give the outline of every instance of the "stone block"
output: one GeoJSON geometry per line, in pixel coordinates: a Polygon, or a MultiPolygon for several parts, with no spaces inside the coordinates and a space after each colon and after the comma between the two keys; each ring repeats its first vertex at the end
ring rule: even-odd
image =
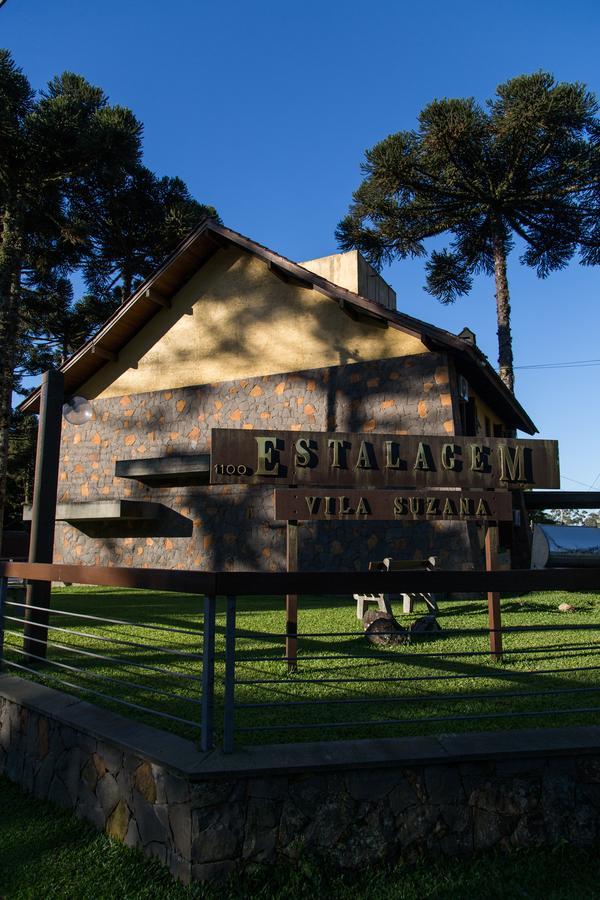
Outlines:
{"type": "Polygon", "coordinates": [[[193,808],[198,809],[205,807],[210,807],[216,804],[222,803],[230,799],[232,793],[236,788],[235,782],[217,779],[192,784],[190,801],[193,808]]]}
{"type": "Polygon", "coordinates": [[[168,835],[166,831],[165,824],[161,819],[157,805],[150,804],[136,791],[133,792],[133,812],[138,828],[142,845],[145,846],[149,843],[155,842],[164,843],[167,839],[168,835]]]}
{"type": "Polygon", "coordinates": [[[167,848],[163,843],[157,842],[151,842],[145,846],[145,854],[158,859],[165,866],[167,859],[167,848]]]}
{"type": "Polygon", "coordinates": [[[456,767],[441,765],[427,766],[424,774],[426,791],[429,803],[442,805],[463,803],[465,799],[465,794],[462,782],[456,767]]]}
{"type": "Polygon", "coordinates": [[[600,757],[596,756],[582,757],[578,762],[577,773],[578,780],[591,783],[600,783],[600,757]]]}
{"type": "Polygon", "coordinates": [[[99,830],[104,830],[107,819],[106,815],[95,795],[84,785],[80,785],[80,791],[75,808],[75,815],[79,818],[84,819],[99,830]]]}
{"type": "Polygon", "coordinates": [[[98,741],[97,749],[98,764],[101,768],[102,764],[113,776],[116,776],[123,766],[123,752],[118,748],[110,745],[104,742],[98,741]]]}
{"type": "Polygon", "coordinates": [[[193,810],[192,817],[192,859],[199,862],[213,862],[228,859],[236,859],[241,855],[244,838],[245,808],[238,803],[220,805],[220,806],[193,810]]]}
{"type": "Polygon", "coordinates": [[[321,806],[328,796],[328,784],[326,776],[322,775],[307,775],[305,776],[296,776],[290,778],[288,792],[289,799],[309,818],[313,816],[316,810],[321,806]]]}
{"type": "Polygon", "coordinates": [[[541,847],[546,844],[546,831],[544,818],[542,812],[539,810],[531,814],[523,816],[518,821],[510,837],[510,843],[517,848],[524,848],[541,847]]]}
{"type": "Polygon", "coordinates": [[[153,768],[149,762],[143,762],[135,769],[133,781],[134,789],[138,791],[147,802],[152,805],[156,802],[157,794],[156,784],[154,779],[153,768]]]}
{"type": "Polygon", "coordinates": [[[72,808],[73,804],[73,800],[70,793],[65,784],[59,775],[56,772],[51,779],[47,795],[47,799],[51,802],[63,808],[72,808]]]}
{"type": "Polygon", "coordinates": [[[284,854],[292,858],[296,858],[303,850],[305,841],[303,836],[309,821],[308,817],[288,798],[284,800],[280,820],[278,834],[278,845],[284,854]]]}
{"type": "Polygon", "coordinates": [[[406,809],[397,819],[397,824],[399,836],[399,841],[403,852],[412,845],[416,843],[420,844],[426,840],[429,831],[433,826],[436,820],[436,814],[435,809],[423,804],[406,809]]]}
{"type": "Polygon", "coordinates": [[[124,800],[120,800],[107,821],[105,830],[108,836],[123,841],[127,834],[131,815],[129,808],[124,800]]]}
{"type": "Polygon", "coordinates": [[[250,779],[248,783],[248,796],[253,798],[276,799],[284,797],[287,791],[288,781],[286,777],[280,776],[266,778],[250,779]]]}
{"type": "Polygon", "coordinates": [[[178,804],[171,804],[167,807],[170,829],[173,839],[173,845],[177,853],[183,858],[191,860],[192,832],[192,814],[188,803],[180,803],[178,804]]]}
{"type": "Polygon", "coordinates": [[[538,804],[541,792],[540,778],[530,779],[515,779],[508,781],[489,781],[471,793],[469,803],[477,808],[505,815],[521,815],[532,811],[538,804]]]}
{"type": "Polygon", "coordinates": [[[566,840],[577,847],[590,847],[594,845],[597,839],[600,828],[600,824],[597,810],[596,810],[588,804],[578,790],[576,798],[576,804],[568,821],[566,836],[566,840]]]}
{"type": "Polygon", "coordinates": [[[499,845],[502,838],[512,830],[511,826],[513,823],[500,816],[497,811],[490,810],[479,808],[475,808],[473,812],[473,840],[475,851],[489,849],[499,845]]]}
{"type": "Polygon", "coordinates": [[[347,787],[349,795],[353,800],[376,802],[390,794],[398,784],[399,776],[397,772],[385,770],[369,769],[365,767],[349,774],[347,778],[347,787]]]}
{"type": "Polygon", "coordinates": [[[84,764],[81,770],[81,780],[91,792],[95,792],[97,782],[99,777],[97,768],[94,764],[93,760],[90,756],[84,764]]]}
{"type": "Polygon", "coordinates": [[[107,819],[122,798],[120,790],[116,780],[108,771],[104,776],[98,780],[96,787],[96,796],[107,819]]]}
{"type": "Polygon", "coordinates": [[[192,880],[201,882],[210,881],[223,881],[234,873],[237,868],[236,862],[232,860],[224,860],[216,862],[200,863],[194,864],[191,868],[192,880]]]}
{"type": "Polygon", "coordinates": [[[265,861],[274,856],[277,840],[279,820],[281,815],[282,804],[276,801],[262,798],[252,798],[248,800],[245,827],[245,836],[242,854],[244,858],[256,861],[265,861]]]}
{"type": "Polygon", "coordinates": [[[135,819],[131,816],[124,839],[125,845],[131,848],[141,848],[142,844],[138,828],[135,819]]]}
{"type": "Polygon", "coordinates": [[[72,746],[61,754],[57,760],[55,766],[55,772],[61,779],[67,789],[70,798],[73,806],[77,797],[80,774],[80,752],[77,746],[72,746]]]}

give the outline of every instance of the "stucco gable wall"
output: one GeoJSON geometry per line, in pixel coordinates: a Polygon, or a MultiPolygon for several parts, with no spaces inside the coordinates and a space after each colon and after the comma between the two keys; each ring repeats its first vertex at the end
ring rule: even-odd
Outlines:
{"type": "Polygon", "coordinates": [[[118,361],[108,363],[79,391],[88,398],[109,397],[295,371],[306,368],[334,366],[426,353],[427,349],[420,339],[391,327],[385,329],[364,321],[356,322],[340,309],[337,303],[315,291],[286,283],[269,270],[264,261],[231,247],[220,251],[191,278],[172,300],[172,307],[159,312],[120,353],[118,361]]]}

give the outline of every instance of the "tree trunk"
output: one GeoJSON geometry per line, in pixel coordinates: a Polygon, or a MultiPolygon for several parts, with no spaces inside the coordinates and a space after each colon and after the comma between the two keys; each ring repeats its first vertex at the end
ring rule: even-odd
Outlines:
{"type": "Polygon", "coordinates": [[[16,218],[10,209],[5,209],[2,220],[2,233],[0,241],[0,546],[2,533],[6,495],[8,451],[12,403],[18,336],[20,328],[19,314],[20,296],[21,243],[21,236],[16,218]]]}
{"type": "Polygon", "coordinates": [[[506,269],[506,251],[503,237],[499,229],[492,236],[495,273],[496,299],[498,331],[497,329],[499,351],[498,355],[499,373],[501,379],[512,393],[514,391],[514,381],[512,339],[510,321],[511,310],[506,269]]]}

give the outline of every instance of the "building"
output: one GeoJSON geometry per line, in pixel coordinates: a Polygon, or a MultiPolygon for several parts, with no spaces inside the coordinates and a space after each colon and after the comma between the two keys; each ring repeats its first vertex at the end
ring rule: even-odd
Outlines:
{"type": "MultiPolygon", "coordinates": [[[[350,252],[297,264],[235,232],[209,221],[192,233],[162,266],[63,366],[66,393],[90,399],[94,418],[82,425],[63,425],[54,561],[81,564],[280,571],[284,566],[285,524],[274,520],[272,489],[260,486],[208,484],[211,427],[423,434],[514,436],[516,428],[533,435],[535,425],[475,345],[475,336],[466,328],[459,337],[396,311],[396,294],[357,252],[350,252]]],[[[310,523],[301,527],[300,567],[321,569],[365,567],[371,558],[438,556],[444,566],[480,565],[481,536],[475,524],[440,521],[425,523],[310,523]]],[[[21,410],[35,412],[40,397],[37,390],[22,403],[21,410]]]]}

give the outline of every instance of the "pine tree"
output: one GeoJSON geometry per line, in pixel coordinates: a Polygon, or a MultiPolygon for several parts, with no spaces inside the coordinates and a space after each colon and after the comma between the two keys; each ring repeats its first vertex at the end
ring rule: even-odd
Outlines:
{"type": "Polygon", "coordinates": [[[52,79],[46,90],[36,95],[7,50],[0,50],[0,530],[5,506],[7,457],[12,418],[11,399],[22,374],[33,373],[62,361],[129,295],[135,284],[147,276],[193,226],[207,215],[216,215],[214,209],[195,202],[180,179],[158,178],[141,164],[141,125],[130,110],[110,103],[102,90],[71,72],[52,79]],[[78,269],[90,291],[74,302],[70,276],[78,269]]]}
{"type": "Polygon", "coordinates": [[[534,268],[540,278],[565,266],[579,250],[584,265],[600,262],[600,128],[596,98],[580,83],[557,83],[551,74],[541,72],[515,78],[497,87],[496,96],[483,108],[473,98],[434,100],[420,113],[418,130],[394,133],[365,153],[364,180],[355,193],[349,214],[339,223],[336,234],[342,249],[358,249],[377,267],[396,258],[426,256],[425,239],[448,233],[451,238],[449,248],[432,252],[426,264],[426,290],[446,304],[471,291],[474,274],[485,273],[495,278],[500,376],[512,392],[514,381],[507,262],[516,234],[524,243],[521,262],[534,268]]]}

